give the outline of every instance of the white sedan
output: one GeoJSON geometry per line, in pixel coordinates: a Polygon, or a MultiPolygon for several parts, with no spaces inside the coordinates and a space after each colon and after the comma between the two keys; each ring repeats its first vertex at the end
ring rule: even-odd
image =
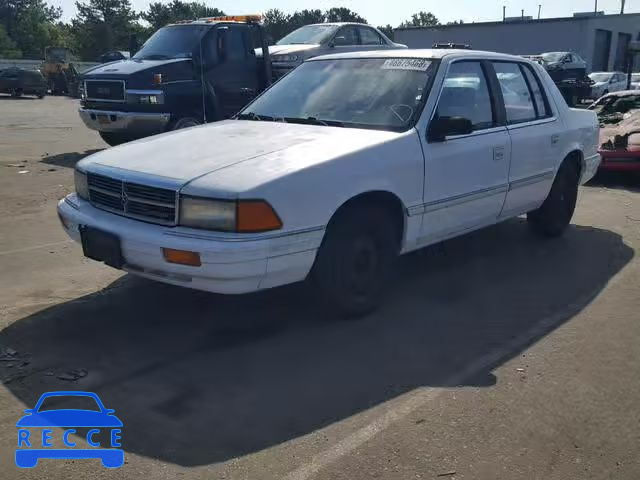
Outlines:
{"type": "Polygon", "coordinates": [[[314,58],[304,63],[245,108],[235,119],[159,135],[99,152],[77,163],[76,192],[59,201],[58,212],[67,234],[81,243],[86,256],[137,275],[180,286],[222,293],[244,293],[312,278],[330,306],[347,315],[361,315],[377,306],[388,273],[398,255],[526,213],[533,231],[549,236],[561,235],[572,218],[579,184],[591,178],[599,166],[597,118],[593,112],[570,109],[543,68],[519,57],[466,50],[400,50],[340,54],[314,58]]]}

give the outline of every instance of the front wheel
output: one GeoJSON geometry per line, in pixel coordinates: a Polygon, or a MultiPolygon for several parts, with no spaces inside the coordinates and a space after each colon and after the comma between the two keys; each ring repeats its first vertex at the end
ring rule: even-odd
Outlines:
{"type": "Polygon", "coordinates": [[[569,161],[565,161],[559,169],[550,191],[543,204],[537,209],[528,213],[527,218],[528,223],[534,232],[543,236],[550,237],[556,237],[561,235],[565,230],[569,224],[574,213],[577,199],[579,176],[579,171],[577,165],[573,162],[569,161]]]}
{"type": "Polygon", "coordinates": [[[116,132],[106,132],[100,131],[99,134],[102,139],[110,146],[116,146],[128,142],[134,139],[125,134],[116,132]]]}
{"type": "Polygon", "coordinates": [[[364,315],[375,309],[379,304],[384,287],[392,266],[399,252],[398,236],[394,227],[395,223],[386,209],[362,205],[353,207],[341,214],[330,225],[318,253],[312,272],[312,279],[319,288],[325,303],[334,311],[344,317],[356,317],[364,315]]]}

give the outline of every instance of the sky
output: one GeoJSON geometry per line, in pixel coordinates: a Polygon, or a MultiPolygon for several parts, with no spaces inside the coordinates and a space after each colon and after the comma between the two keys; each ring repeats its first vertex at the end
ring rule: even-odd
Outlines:
{"type": "MultiPolygon", "coordinates": [[[[277,8],[289,13],[304,9],[320,9],[325,10],[332,7],[342,6],[352,9],[368,20],[369,24],[396,26],[420,10],[430,11],[443,23],[456,20],[463,20],[467,23],[485,21],[502,20],[502,6],[507,6],[507,16],[520,16],[523,8],[526,14],[537,18],[538,6],[542,5],[540,18],[549,18],[563,16],[571,16],[573,12],[594,11],[595,0],[441,0],[437,1],[419,0],[400,0],[395,2],[376,0],[249,0],[200,0],[208,5],[219,8],[229,14],[260,13],[272,8],[277,8]]],[[[46,0],[51,4],[62,7],[63,11],[63,20],[67,21],[75,15],[75,0],[46,0]]],[[[619,13],[620,0],[598,0],[598,9],[609,14],[619,13]]],[[[640,0],[626,0],[625,13],[640,13],[640,0]]],[[[142,11],[150,4],[149,0],[131,0],[135,10],[142,11]]],[[[169,4],[171,0],[155,0],[169,4]]]]}

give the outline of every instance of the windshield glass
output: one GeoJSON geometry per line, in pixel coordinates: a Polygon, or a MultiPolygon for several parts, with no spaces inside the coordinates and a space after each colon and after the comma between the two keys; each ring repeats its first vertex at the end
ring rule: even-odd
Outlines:
{"type": "Polygon", "coordinates": [[[307,25],[296,30],[287,35],[277,42],[276,45],[301,44],[320,44],[330,36],[338,27],[335,25],[307,25]]]}
{"type": "Polygon", "coordinates": [[[321,124],[360,128],[373,128],[398,131],[403,131],[411,127],[413,119],[418,116],[422,108],[422,101],[430,78],[436,70],[436,62],[426,59],[398,58],[352,59],[313,61],[303,64],[278,82],[241,113],[240,118],[279,120],[289,121],[306,120],[321,124]]]}
{"type": "Polygon", "coordinates": [[[611,78],[613,74],[605,72],[600,72],[602,73],[593,73],[589,75],[589,78],[595,82],[608,82],[611,78]]]}
{"type": "Polygon", "coordinates": [[[550,53],[545,53],[541,55],[544,61],[547,62],[558,62],[562,60],[562,58],[567,54],[564,52],[548,52],[550,53]]]}
{"type": "Polygon", "coordinates": [[[44,399],[42,404],[38,410],[38,412],[51,411],[65,409],[72,409],[94,411],[101,411],[95,399],[89,396],[78,396],[72,395],[66,396],[58,396],[48,397],[44,399]]]}
{"type": "Polygon", "coordinates": [[[196,50],[199,41],[202,36],[210,27],[202,25],[180,25],[178,26],[170,26],[162,28],[149,38],[133,58],[137,60],[157,60],[181,58],[191,58],[193,50],[196,50]]]}

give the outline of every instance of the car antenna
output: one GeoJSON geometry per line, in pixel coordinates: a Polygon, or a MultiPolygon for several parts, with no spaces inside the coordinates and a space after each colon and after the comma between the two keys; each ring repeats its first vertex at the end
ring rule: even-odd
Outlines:
{"type": "Polygon", "coordinates": [[[203,123],[207,123],[206,107],[205,94],[205,85],[203,60],[202,41],[202,37],[201,35],[199,42],[200,65],[201,87],[202,104],[203,114],[203,123]]]}

